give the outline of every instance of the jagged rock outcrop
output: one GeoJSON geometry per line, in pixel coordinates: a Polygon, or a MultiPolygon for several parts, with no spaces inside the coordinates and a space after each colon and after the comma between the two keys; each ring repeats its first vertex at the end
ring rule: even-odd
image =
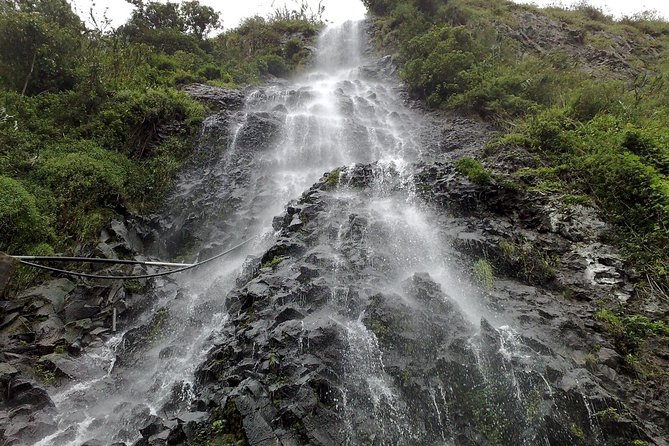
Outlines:
{"type": "MultiPolygon", "coordinates": [[[[40,438],[49,433],[55,443],[162,445],[232,444],[237,445],[480,445],[666,445],[666,400],[660,390],[656,402],[629,395],[635,390],[620,354],[593,316],[598,300],[612,297],[623,303],[633,298],[635,275],[602,236],[606,228],[592,207],[563,203],[559,197],[528,193],[496,180],[484,186],[472,183],[454,169],[453,159],[480,150],[491,129],[467,118],[430,114],[422,127],[410,109],[394,104],[406,96],[393,78],[396,70],[390,57],[354,68],[355,79],[326,79],[335,83],[331,98],[313,84],[293,87],[286,83],[242,93],[198,85],[186,90],[212,106],[199,144],[163,213],[115,228],[97,249],[106,256],[134,255],[137,248],[167,258],[215,255],[257,233],[253,248],[232,253],[234,261],[208,264],[180,281],[160,280],[145,288],[141,300],[126,286],[125,307],[144,310],[106,352],[114,352],[85,390],[64,398],[57,415],[45,390],[20,378],[19,357],[1,358],[0,378],[16,390],[13,404],[20,406],[29,395],[34,407],[0,413],[11,437],[40,438]],[[315,184],[305,186],[321,173],[303,169],[332,164],[351,163],[326,173],[315,184]],[[81,414],[72,413],[83,406],[95,413],[95,421],[83,430],[81,414]],[[59,426],[41,425],[31,412],[41,408],[36,417],[58,417],[59,426]],[[487,267],[477,276],[472,270],[477,261],[487,267]],[[309,131],[323,144],[311,148],[309,131]]],[[[45,306],[59,317],[40,327],[45,345],[58,345],[69,323],[77,327],[79,342],[68,344],[73,354],[92,351],[107,336],[93,312],[105,313],[110,293],[79,286],[26,311],[10,308],[13,342],[38,340],[36,327],[24,330],[23,318],[45,306]]],[[[30,359],[65,381],[80,371],[70,358],[54,348],[30,359]]],[[[519,160],[499,158],[496,172],[519,160]]]]}
{"type": "MultiPolygon", "coordinates": [[[[573,261],[580,251],[570,245],[564,235],[591,242],[598,237],[598,225],[588,211],[581,210],[579,226],[569,212],[542,219],[552,204],[543,198],[491,186],[484,190],[458,175],[448,163],[425,166],[414,178],[420,184],[430,183],[423,198],[448,212],[438,211],[439,227],[446,228],[455,248],[451,253],[464,264],[485,253],[493,262],[501,239],[523,236],[541,249],[548,245],[564,248],[551,276],[517,272],[523,264],[508,265],[509,280],[501,279],[483,293],[486,311],[494,320],[497,308],[503,307],[505,316],[521,323],[522,335],[507,327],[495,328],[483,318],[480,331],[452,297],[447,293],[428,275],[419,271],[389,291],[387,283],[392,276],[393,260],[386,258],[387,264],[373,262],[384,257],[384,249],[370,248],[372,233],[382,224],[371,215],[344,212],[355,196],[348,195],[346,203],[336,197],[348,190],[364,197],[383,177],[389,195],[399,192],[402,179],[377,164],[339,170],[336,184],[329,174],[275,221],[280,232],[275,244],[259,260],[251,279],[228,296],[230,319],[223,342],[213,348],[198,373],[199,408],[209,408],[209,418],[185,435],[184,443],[192,442],[200,435],[231,438],[250,445],[363,443],[426,444],[436,437],[459,444],[522,444],[530,438],[556,444],[626,444],[635,440],[664,445],[658,426],[643,423],[617,395],[625,386],[602,379],[602,372],[588,370],[581,354],[593,343],[592,324],[586,320],[592,301],[562,294],[565,287],[578,283],[583,293],[625,293],[629,282],[621,263],[606,262],[622,280],[613,282],[589,277],[587,260],[573,261]],[[572,231],[562,235],[563,222],[571,222],[572,231]]],[[[607,342],[595,334],[595,342],[607,342]]]]}
{"type": "Polygon", "coordinates": [[[591,37],[586,40],[584,28],[553,18],[547,15],[526,10],[514,11],[512,16],[514,21],[521,25],[514,26],[501,22],[495,24],[499,33],[518,41],[525,48],[543,55],[559,51],[571,58],[578,60],[580,69],[591,75],[596,75],[604,73],[613,73],[622,78],[634,77],[639,71],[634,62],[657,58],[661,51],[660,46],[652,40],[655,38],[649,35],[643,37],[649,45],[643,46],[635,42],[631,42],[622,37],[600,29],[590,29],[591,37]],[[593,43],[600,42],[599,46],[593,43]]]}
{"type": "MultiPolygon", "coordinates": [[[[0,327],[0,386],[5,390],[0,393],[0,430],[3,434],[3,445],[24,444],[36,441],[56,431],[54,404],[47,389],[76,382],[85,377],[91,366],[80,362],[79,358],[83,351],[99,348],[112,336],[113,314],[116,308],[116,323],[119,330],[124,330],[133,318],[147,308],[148,301],[143,296],[153,284],[143,279],[132,282],[93,280],[83,281],[72,278],[51,279],[12,298],[0,301],[0,311],[3,317],[0,327]]],[[[129,228],[124,222],[114,221],[101,235],[95,253],[101,257],[118,258],[129,256],[140,256],[143,246],[135,228],[129,228]]],[[[99,274],[147,273],[146,268],[128,268],[108,267],[94,271],[99,274]]]]}

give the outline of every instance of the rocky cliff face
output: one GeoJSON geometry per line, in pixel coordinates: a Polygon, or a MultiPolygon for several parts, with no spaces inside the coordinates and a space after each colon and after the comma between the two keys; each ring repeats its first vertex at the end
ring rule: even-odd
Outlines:
{"type": "MultiPolygon", "coordinates": [[[[607,227],[594,208],[566,202],[557,196],[526,192],[494,178],[490,184],[476,185],[454,168],[455,159],[479,154],[492,133],[483,123],[461,117],[426,113],[405,98],[388,56],[357,68],[351,78],[328,83],[335,105],[318,101],[323,92],[313,87],[285,84],[241,92],[191,85],[188,92],[211,106],[198,148],[163,213],[113,227],[98,247],[102,256],[215,254],[257,233],[257,242],[233,254],[231,259],[186,277],[106,287],[60,279],[3,303],[1,381],[3,445],[40,444],[235,445],[618,445],[667,444],[667,396],[662,389],[642,395],[602,324],[592,317],[602,299],[633,300],[635,275],[605,238],[607,227]],[[109,332],[112,305],[120,312],[118,336],[109,332]],[[345,132],[322,134],[332,128],[319,124],[343,121],[345,132]]],[[[524,162],[520,156],[493,160],[488,167],[502,173],[510,163],[524,162]]]]}
{"type": "MultiPolygon", "coordinates": [[[[228,296],[228,309],[233,316],[226,341],[212,349],[198,373],[202,407],[215,408],[213,413],[235,412],[248,444],[421,444],[537,444],[630,444],[634,441],[661,445],[664,426],[638,418],[638,410],[654,411],[661,422],[662,404],[623,400],[631,383],[619,374],[624,362],[592,323],[593,303],[601,293],[628,297],[631,283],[613,249],[597,241],[604,224],[586,208],[560,209],[548,199],[496,186],[479,187],[460,177],[448,163],[425,164],[415,177],[426,203],[434,208],[435,226],[442,228],[452,247],[452,261],[463,266],[459,274],[466,275],[472,259],[485,255],[505,275],[480,292],[485,314],[479,328],[427,273],[418,272],[401,282],[399,291],[387,292],[394,265],[380,260],[393,257],[370,240],[380,223],[372,216],[346,210],[378,183],[380,166],[371,165],[341,170],[338,184],[328,184],[328,175],[288,209],[280,222],[278,240],[264,255],[261,266],[248,283],[228,296]],[[523,239],[522,250],[538,259],[521,260],[500,251],[500,242],[517,243],[523,239]],[[553,257],[549,272],[531,264],[544,255],[553,257]],[[603,346],[591,364],[586,357],[595,343],[603,346]],[[487,320],[512,324],[495,328],[487,320]]],[[[384,185],[390,195],[402,189],[384,185]]]]}

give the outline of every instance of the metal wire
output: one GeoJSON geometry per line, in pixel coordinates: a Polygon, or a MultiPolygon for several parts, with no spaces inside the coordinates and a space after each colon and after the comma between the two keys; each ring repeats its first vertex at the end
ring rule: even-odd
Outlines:
{"type": "Polygon", "coordinates": [[[116,264],[130,264],[154,266],[183,267],[181,266],[192,266],[193,264],[147,261],[119,259],[95,258],[80,257],[50,256],[11,256],[20,261],[24,260],[29,261],[67,262],[105,263],[116,264]]]}
{"type": "Polygon", "coordinates": [[[142,279],[162,276],[174,274],[189,270],[205,264],[217,259],[249,243],[258,237],[253,237],[223,252],[205,260],[191,264],[172,264],[164,262],[151,262],[131,260],[99,259],[93,259],[82,257],[59,257],[37,256],[11,256],[19,261],[23,265],[72,276],[97,279],[126,280],[142,279]],[[140,264],[158,266],[173,266],[186,265],[173,270],[149,274],[135,275],[106,275],[85,273],[55,268],[27,261],[28,257],[32,260],[53,261],[59,262],[71,261],[101,263],[124,264],[140,264]]]}

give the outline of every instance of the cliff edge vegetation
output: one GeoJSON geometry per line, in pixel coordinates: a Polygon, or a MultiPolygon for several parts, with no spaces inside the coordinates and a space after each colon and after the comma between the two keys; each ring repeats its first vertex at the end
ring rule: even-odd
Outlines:
{"type": "Polygon", "coordinates": [[[375,22],[377,44],[392,52],[411,95],[429,108],[473,115],[493,124],[499,134],[480,155],[481,168],[497,187],[528,190],[537,194],[550,195],[567,205],[586,204],[598,207],[614,228],[607,238],[621,248],[637,275],[635,296],[630,302],[621,303],[615,298],[597,303],[602,307],[593,317],[616,341],[617,348],[626,358],[632,375],[660,382],[666,374],[657,360],[666,348],[666,305],[669,300],[669,137],[666,123],[669,117],[669,24],[649,11],[617,20],[584,2],[570,9],[553,7],[544,9],[503,0],[411,0],[364,0],[375,22]]]}
{"type": "MultiPolygon", "coordinates": [[[[115,216],[155,210],[172,183],[173,176],[190,151],[193,139],[205,114],[203,106],[179,90],[182,85],[200,82],[234,89],[275,77],[285,77],[300,69],[311,54],[309,46],[321,25],[319,12],[314,13],[303,6],[295,10],[278,9],[267,18],[251,17],[238,27],[212,36],[212,31],[220,30],[221,17],[215,10],[196,1],[169,3],[130,1],[136,7],[127,24],[112,30],[106,18],[91,13],[92,26],[84,23],[66,0],[9,0],[0,4],[0,250],[15,254],[52,254],[56,252],[82,252],[95,243],[100,230],[115,216]]],[[[21,289],[35,278],[24,270],[15,286],[21,289]]]]}

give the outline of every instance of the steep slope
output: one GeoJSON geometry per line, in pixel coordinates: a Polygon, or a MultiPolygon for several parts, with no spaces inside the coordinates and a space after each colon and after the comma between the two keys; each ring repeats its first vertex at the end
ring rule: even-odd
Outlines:
{"type": "MultiPolygon", "coordinates": [[[[168,253],[197,249],[203,258],[255,235],[258,239],[219,263],[177,281],[156,282],[142,297],[153,300],[147,311],[123,327],[124,332],[75,359],[82,375],[44,396],[41,430],[8,434],[7,444],[29,444],[42,437],[41,444],[124,444],[353,445],[536,445],[667,445],[667,416],[662,394],[654,401],[635,393],[635,384],[625,376],[625,361],[592,316],[608,295],[625,302],[633,295],[634,275],[605,237],[607,227],[594,208],[534,191],[526,191],[486,174],[475,162],[456,162],[480,153],[495,134],[481,120],[425,111],[408,99],[390,57],[376,58],[368,43],[368,26],[352,23],[327,29],[319,39],[319,55],[312,71],[298,79],[240,93],[204,86],[191,86],[188,93],[221,109],[205,119],[196,154],[163,213],[134,227],[147,252],[168,253]]],[[[33,388],[23,385],[8,402],[17,421],[33,388]]],[[[499,170],[514,160],[498,159],[499,170]]]]}

